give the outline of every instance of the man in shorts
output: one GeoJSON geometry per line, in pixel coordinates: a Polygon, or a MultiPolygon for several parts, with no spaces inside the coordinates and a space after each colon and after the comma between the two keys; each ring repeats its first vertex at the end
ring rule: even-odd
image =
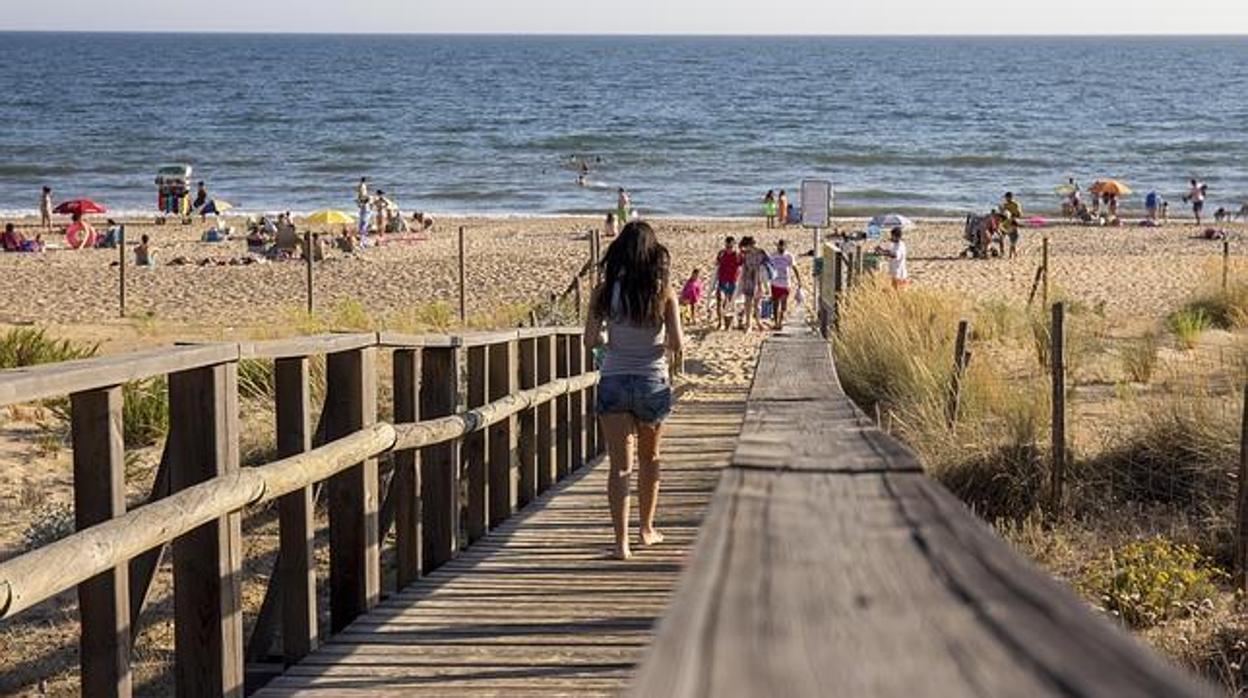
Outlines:
{"type": "Polygon", "coordinates": [[[735,237],[729,236],[725,238],[724,248],[718,253],[716,263],[716,309],[718,318],[717,325],[722,329],[731,329],[732,321],[733,300],[736,294],[738,275],[743,262],[743,255],[737,250],[735,237]]]}
{"type": "Polygon", "coordinates": [[[1183,197],[1184,201],[1191,203],[1197,226],[1202,225],[1202,214],[1208,186],[1194,178],[1190,180],[1190,189],[1188,194],[1183,197]]]}
{"type": "Polygon", "coordinates": [[[787,304],[791,289],[790,276],[800,285],[801,279],[792,254],[786,250],[786,241],[780,239],[776,246],[776,253],[769,258],[773,274],[771,281],[771,293],[773,304],[774,326],[777,330],[782,329],[787,311],[787,304]]]}
{"type": "Polygon", "coordinates": [[[889,259],[889,272],[892,289],[901,290],[909,286],[909,280],[906,262],[907,258],[907,249],[903,239],[903,232],[901,227],[892,228],[890,237],[892,243],[886,248],[877,246],[875,250],[876,253],[889,259]]]}
{"type": "Polygon", "coordinates": [[[1002,212],[1006,215],[1002,225],[1002,231],[1009,243],[1008,258],[1012,259],[1016,257],[1017,244],[1019,237],[1019,223],[1023,216],[1022,208],[1011,192],[1006,192],[1002,206],[1002,212]]]}

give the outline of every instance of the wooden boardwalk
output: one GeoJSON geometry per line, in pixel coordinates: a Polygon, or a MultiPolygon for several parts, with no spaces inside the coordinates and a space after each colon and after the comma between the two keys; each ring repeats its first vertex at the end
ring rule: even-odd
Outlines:
{"type": "Polygon", "coordinates": [[[726,390],[721,393],[698,392],[685,397],[669,421],[664,447],[659,523],[668,540],[624,563],[606,558],[611,536],[605,489],[606,466],[601,460],[562,482],[454,560],[365,615],[261,691],[259,695],[346,694],[373,695],[597,695],[618,693],[630,678],[672,594],[714,489],[735,448],[744,409],[744,390],[726,390]]]}

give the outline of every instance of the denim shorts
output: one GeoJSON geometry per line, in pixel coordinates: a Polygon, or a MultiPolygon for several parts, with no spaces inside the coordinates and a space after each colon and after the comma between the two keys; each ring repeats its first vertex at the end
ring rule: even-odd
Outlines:
{"type": "Polygon", "coordinates": [[[666,378],[640,375],[609,375],[601,378],[597,388],[596,411],[600,414],[613,414],[625,413],[630,414],[639,421],[646,424],[656,424],[661,422],[670,414],[672,406],[672,395],[670,386],[666,378]]]}

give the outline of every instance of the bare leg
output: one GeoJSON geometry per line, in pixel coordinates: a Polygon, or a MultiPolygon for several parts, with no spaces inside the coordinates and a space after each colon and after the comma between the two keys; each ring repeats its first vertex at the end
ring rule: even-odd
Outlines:
{"type": "Polygon", "coordinates": [[[608,495],[615,541],[613,553],[617,559],[627,560],[631,555],[628,539],[629,499],[629,486],[632,463],[632,436],[636,426],[634,418],[628,414],[612,414],[600,415],[600,421],[609,456],[608,495]]]}
{"type": "Polygon", "coordinates": [[[640,509],[639,513],[640,523],[639,532],[642,545],[647,546],[662,542],[664,538],[654,525],[660,486],[660,468],[659,451],[661,435],[661,424],[637,424],[637,431],[639,478],[638,496],[640,509]]]}

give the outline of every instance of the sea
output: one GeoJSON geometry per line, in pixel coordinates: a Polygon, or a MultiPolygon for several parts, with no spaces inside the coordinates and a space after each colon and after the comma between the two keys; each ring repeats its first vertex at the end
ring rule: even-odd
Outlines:
{"type": "Polygon", "coordinates": [[[794,200],[804,178],[832,181],[838,217],[890,213],[937,217],[987,210],[1012,189],[1030,212],[1056,209],[1055,188],[1072,176],[1084,186],[1099,178],[1117,178],[1136,190],[1124,205],[1139,208],[1148,190],[1177,201],[1192,176],[1208,183],[1211,206],[1248,203],[1248,38],[693,37],[0,33],[0,216],[35,212],[41,185],[52,186],[57,199],[89,197],[119,212],[151,212],[156,206],[154,175],[161,165],[187,162],[213,195],[245,211],[352,209],[355,185],[363,175],[408,211],[459,214],[543,215],[600,213],[614,206],[617,187],[624,187],[645,216],[757,216],[764,191],[786,189],[794,200]],[[582,159],[590,173],[577,181],[582,159]]]}

